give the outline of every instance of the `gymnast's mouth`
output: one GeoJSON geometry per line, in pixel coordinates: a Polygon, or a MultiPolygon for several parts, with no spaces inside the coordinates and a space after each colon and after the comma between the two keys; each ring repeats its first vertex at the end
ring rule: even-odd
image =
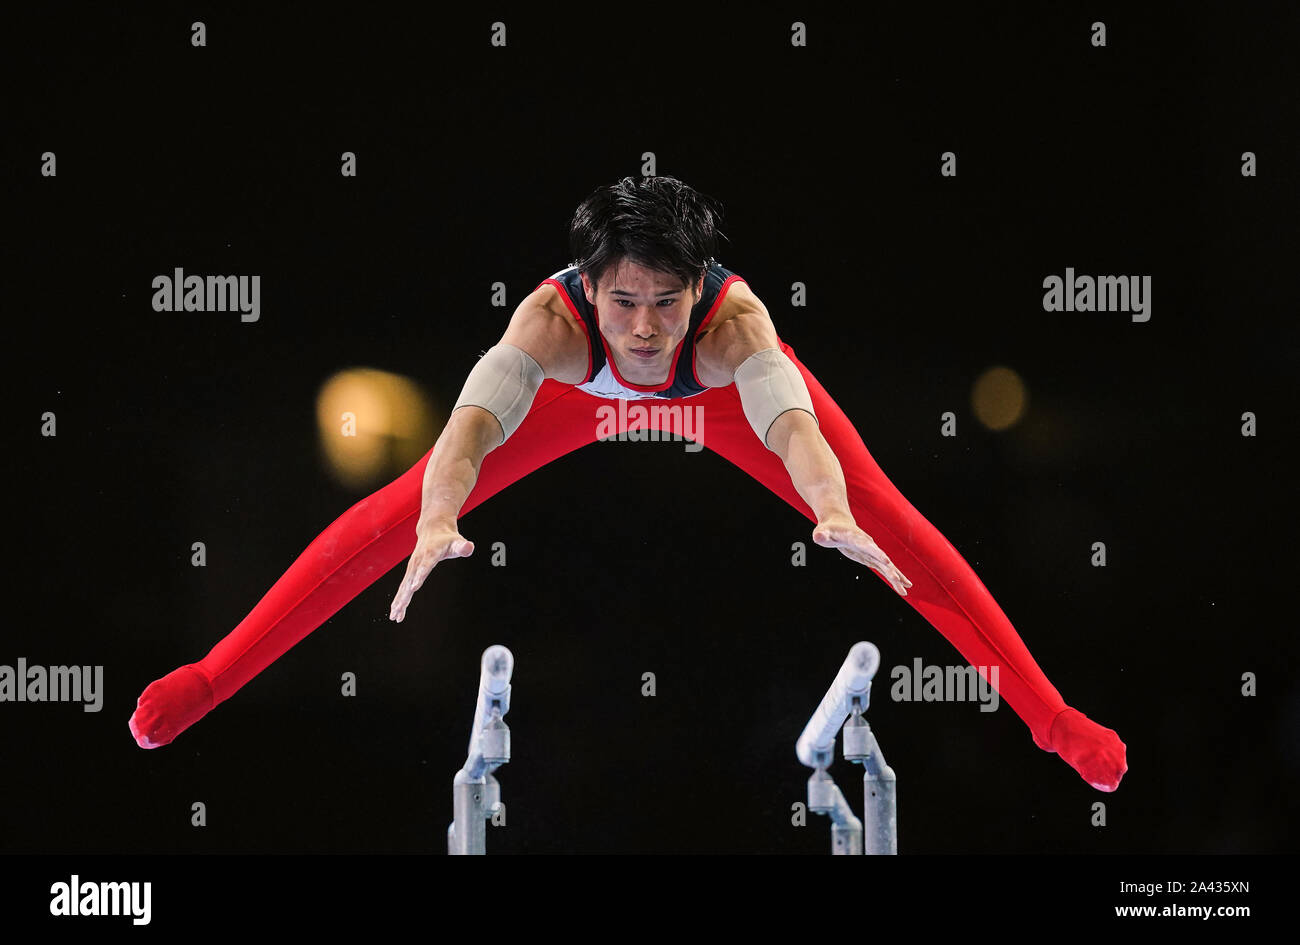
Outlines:
{"type": "Polygon", "coordinates": [[[653,358],[659,353],[659,349],[653,348],[630,348],[631,353],[641,358],[646,359],[653,358]]]}

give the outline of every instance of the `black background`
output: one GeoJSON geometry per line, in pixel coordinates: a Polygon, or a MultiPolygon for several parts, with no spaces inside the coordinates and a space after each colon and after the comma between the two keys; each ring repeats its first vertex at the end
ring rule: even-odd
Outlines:
{"type": "MultiPolygon", "coordinates": [[[[811,531],[800,515],[718,456],[668,443],[597,443],[541,469],[461,520],[479,553],[437,568],[400,626],[386,620],[403,569],[395,569],[175,742],[154,752],[137,749],[125,725],[142,688],[224,637],[326,524],[373,489],[336,485],[316,443],[315,393],[336,370],[365,365],[412,377],[446,411],[478,352],[495,342],[518,300],[567,261],[567,218],[592,188],[641,171],[641,154],[727,206],[721,262],[747,279],[787,340],[849,415],[888,476],[974,567],[1065,699],[1125,739],[1130,769],[1118,793],[1100,794],[1032,740],[1009,707],[892,702],[880,679],[869,718],[898,777],[901,852],[1247,853],[1295,850],[1300,694],[1294,639],[1295,275],[1297,128],[1294,19],[1209,7],[1156,16],[1108,3],[964,12],[562,12],[178,8],[53,13],[10,30],[18,78],[4,147],[13,249],[7,261],[12,552],[0,663],[104,664],[106,697],[100,714],[61,704],[0,704],[0,850],[13,853],[443,852],[452,778],[465,756],[479,653],[496,641],[515,652],[514,759],[500,773],[509,826],[489,831],[489,852],[825,852],[826,822],[791,827],[791,804],[806,798],[793,743],[853,641],[872,639],[890,665],[962,662],[953,647],[869,572],[824,548],[793,569],[789,547],[811,531]],[[262,315],[153,312],[151,278],[179,266],[192,273],[261,274],[262,315]],[[1151,275],[1153,315],[1043,312],[1041,280],[1070,266],[1080,273],[1151,275]],[[971,383],[992,364],[1013,366],[1028,384],[1030,413],[1013,431],[990,433],[970,414],[971,383]],[[719,664],[735,660],[748,675],[705,695],[719,664]],[[809,48],[789,46],[794,19],[807,22],[809,48]],[[359,177],[339,176],[339,154],[357,153],[359,177]],[[192,541],[207,542],[207,568],[189,566],[192,541]],[[339,696],[340,673],[357,673],[358,697],[339,696]],[[507,48],[488,44],[494,19],[507,22],[507,48]],[[490,567],[491,542],[507,543],[508,567],[490,567]],[[39,436],[42,412],[58,414],[58,437],[39,436]],[[958,437],[939,436],[942,412],[958,414],[958,437]],[[807,308],[789,306],[793,281],[808,285],[807,308]],[[207,23],[207,48],[190,47],[194,19],[207,23]],[[957,178],[937,172],[945,150],[958,154],[957,178]],[[657,673],[658,697],[640,696],[642,672],[657,673]],[[1240,436],[1242,412],[1258,415],[1259,436],[1240,436]],[[57,153],[58,177],[39,176],[45,150],[57,153]],[[1092,21],[1106,21],[1108,46],[1090,45],[1092,21]],[[1258,177],[1240,176],[1245,150],[1258,154],[1258,177]],[[509,309],[489,304],[496,281],[508,286],[509,309]],[[1107,543],[1108,567],[1088,564],[1096,540],[1107,543]],[[190,826],[192,802],[206,803],[208,826],[190,826]],[[1258,696],[1240,695],[1242,673],[1258,674],[1258,696]],[[1090,825],[1096,800],[1106,803],[1107,827],[1090,825]]],[[[834,773],[858,807],[857,769],[839,761],[834,773]]]]}

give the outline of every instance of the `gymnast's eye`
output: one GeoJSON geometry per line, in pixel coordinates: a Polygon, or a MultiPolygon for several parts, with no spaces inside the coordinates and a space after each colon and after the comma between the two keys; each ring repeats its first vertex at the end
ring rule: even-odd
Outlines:
{"type": "Polygon", "coordinates": [[[666,300],[661,300],[659,304],[662,306],[670,306],[675,304],[677,300],[675,299],[664,299],[666,300]]]}

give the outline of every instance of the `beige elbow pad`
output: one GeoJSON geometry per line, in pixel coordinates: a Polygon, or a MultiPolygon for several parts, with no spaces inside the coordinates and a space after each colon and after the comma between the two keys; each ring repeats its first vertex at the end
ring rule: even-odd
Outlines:
{"type": "Polygon", "coordinates": [[[505,440],[509,438],[521,424],[529,411],[536,393],[544,378],[544,372],[540,365],[522,349],[510,344],[496,344],[481,357],[469,374],[453,410],[466,405],[476,405],[491,412],[501,425],[505,440]]]}
{"type": "Polygon", "coordinates": [[[790,358],[777,348],[768,348],[753,354],[737,368],[734,377],[745,415],[761,442],[767,447],[767,434],[774,421],[782,414],[791,409],[801,409],[816,417],[807,387],[801,374],[790,358]]]}

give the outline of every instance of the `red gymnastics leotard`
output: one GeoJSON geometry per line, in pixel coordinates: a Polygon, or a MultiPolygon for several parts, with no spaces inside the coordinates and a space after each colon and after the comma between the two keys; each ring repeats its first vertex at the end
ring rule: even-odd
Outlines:
{"type": "MultiPolygon", "coordinates": [[[[1124,744],[1116,734],[1067,705],[1033,659],[1014,627],[969,565],[937,529],[920,514],[883,474],[850,421],[785,341],[780,346],[804,376],[823,435],[842,466],[852,515],[912,583],[904,600],[941,632],[973,666],[998,668],[998,692],[1028,726],[1038,747],[1057,752],[1098,790],[1114,790],[1127,769],[1124,744]]],[[[166,745],[414,551],[425,468],[432,448],[415,466],[388,485],[349,508],[312,542],[246,617],[199,662],[183,666],[146,687],[129,725],[141,747],[166,745]]],[[[642,398],[664,406],[702,406],[708,421],[694,438],[742,469],[812,521],[817,519],[797,493],[781,459],[758,440],[745,417],[735,385],[706,389],[694,372],[694,342],[738,276],[714,264],[706,273],[705,286],[666,382],[656,387],[630,384],[621,379],[597,326],[597,313],[582,292],[573,266],[542,282],[553,284],[588,337],[590,365],[582,385],[544,380],[524,421],[511,437],[484,457],[476,483],[460,513],[464,515],[524,475],[597,439],[596,409],[619,398],[642,398]]],[[[684,411],[617,411],[619,429],[650,427],[661,417],[680,417],[684,411]]]]}

